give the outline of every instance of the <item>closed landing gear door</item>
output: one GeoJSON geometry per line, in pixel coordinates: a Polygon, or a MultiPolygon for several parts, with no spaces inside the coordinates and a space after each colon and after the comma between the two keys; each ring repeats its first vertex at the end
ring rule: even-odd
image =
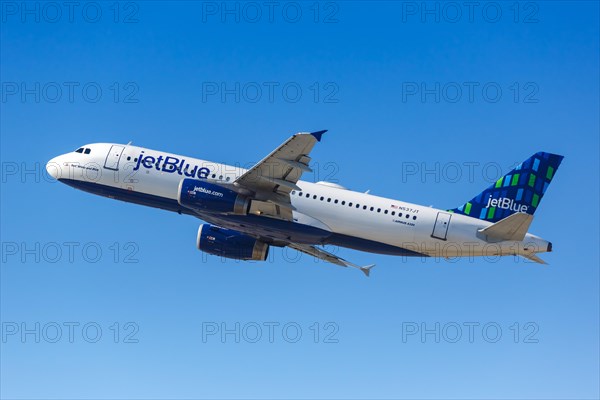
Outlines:
{"type": "Polygon", "coordinates": [[[449,225],[450,220],[452,215],[449,213],[442,212],[438,212],[432,235],[430,236],[443,240],[447,240],[447,233],[449,225]]]}

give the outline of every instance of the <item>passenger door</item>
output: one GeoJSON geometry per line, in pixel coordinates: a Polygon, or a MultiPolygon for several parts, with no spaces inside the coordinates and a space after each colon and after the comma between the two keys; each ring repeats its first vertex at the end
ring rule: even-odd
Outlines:
{"type": "Polygon", "coordinates": [[[105,161],[104,168],[117,171],[118,169],[119,162],[125,146],[117,145],[112,145],[108,153],[105,161]]]}
{"type": "Polygon", "coordinates": [[[442,240],[446,240],[449,223],[451,219],[451,214],[443,212],[438,212],[433,231],[431,236],[442,240]]]}

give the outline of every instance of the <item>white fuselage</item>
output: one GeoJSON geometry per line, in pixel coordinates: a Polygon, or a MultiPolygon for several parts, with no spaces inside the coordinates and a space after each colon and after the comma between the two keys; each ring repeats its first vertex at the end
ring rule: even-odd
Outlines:
{"type": "MultiPolygon", "coordinates": [[[[301,190],[291,192],[291,202],[294,207],[292,229],[308,226],[318,228],[344,239],[335,241],[323,240],[316,244],[333,243],[366,251],[391,254],[388,248],[406,249],[418,255],[442,257],[511,255],[547,251],[548,242],[529,233],[522,242],[503,241],[496,243],[490,243],[479,237],[477,231],[492,224],[485,221],[441,210],[353,191],[325,182],[313,183],[300,181],[296,184],[301,190]],[[372,248],[364,243],[380,244],[384,246],[383,250],[376,246],[372,248]]],[[[54,158],[47,165],[48,172],[54,177],[81,189],[106,196],[181,212],[187,211],[177,209],[178,187],[183,178],[205,179],[214,183],[231,184],[247,170],[241,168],[134,146],[104,143],[83,146],[89,150],[88,154],[71,152],[54,158]]],[[[245,228],[238,223],[235,228],[243,232],[245,228]]],[[[268,225],[270,217],[259,217],[268,225]]]]}

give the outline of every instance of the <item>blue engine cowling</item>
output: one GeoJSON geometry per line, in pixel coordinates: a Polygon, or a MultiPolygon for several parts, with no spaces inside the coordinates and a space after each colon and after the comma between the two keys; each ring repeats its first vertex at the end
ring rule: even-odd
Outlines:
{"type": "Polygon", "coordinates": [[[179,204],[187,208],[213,213],[230,213],[244,215],[248,213],[250,202],[249,198],[232,190],[216,184],[201,180],[189,179],[184,179],[179,183],[178,196],[178,200],[179,204]]]}
{"type": "Polygon", "coordinates": [[[198,249],[207,253],[233,259],[243,260],[266,261],[269,250],[269,245],[252,237],[236,231],[219,227],[209,224],[202,224],[199,228],[197,238],[197,245],[198,249]]]}

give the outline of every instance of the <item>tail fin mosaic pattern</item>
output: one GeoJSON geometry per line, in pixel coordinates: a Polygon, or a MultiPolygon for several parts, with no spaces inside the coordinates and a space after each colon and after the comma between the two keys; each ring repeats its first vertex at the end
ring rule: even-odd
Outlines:
{"type": "Polygon", "coordinates": [[[560,155],[543,152],[538,152],[512,170],[470,201],[459,207],[448,211],[492,222],[496,222],[517,212],[523,212],[533,215],[537,209],[541,200],[564,157],[560,155]]]}

